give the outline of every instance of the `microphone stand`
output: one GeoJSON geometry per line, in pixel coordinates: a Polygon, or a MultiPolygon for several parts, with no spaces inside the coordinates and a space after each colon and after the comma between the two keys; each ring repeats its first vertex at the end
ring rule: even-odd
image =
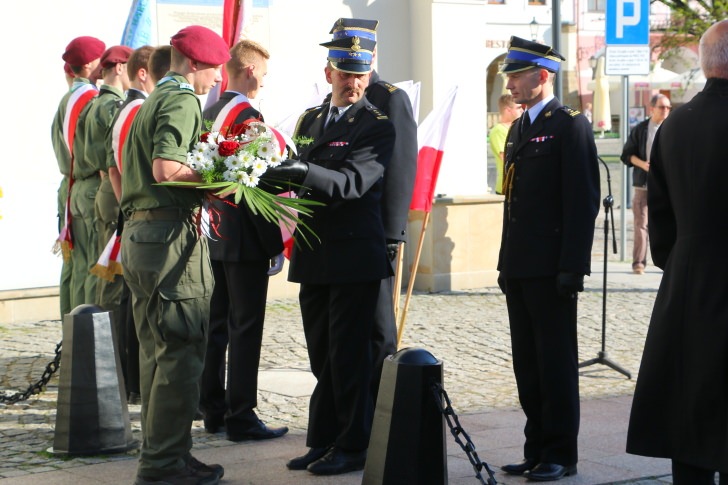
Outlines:
{"type": "MultiPolygon", "coordinates": [[[[602,327],[601,350],[597,355],[597,357],[581,363],[577,366],[581,368],[596,364],[602,364],[607,366],[631,379],[631,373],[614,362],[610,360],[605,349],[606,333],[606,308],[607,286],[607,264],[610,216],[613,222],[613,199],[611,187],[611,181],[609,168],[602,158],[598,157],[599,161],[603,164],[606,170],[608,194],[603,200],[603,205],[605,210],[604,231],[604,253],[603,276],[603,294],[602,317],[602,327]]],[[[614,224],[612,224],[612,230],[613,252],[617,254],[617,247],[616,238],[614,232],[614,224]]]]}

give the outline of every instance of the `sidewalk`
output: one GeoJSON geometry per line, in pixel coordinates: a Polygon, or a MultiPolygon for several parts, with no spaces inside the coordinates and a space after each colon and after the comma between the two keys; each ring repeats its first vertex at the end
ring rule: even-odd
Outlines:
{"type": "MultiPolygon", "coordinates": [[[[505,299],[497,288],[412,296],[402,347],[423,347],[443,361],[444,385],[465,430],[469,433],[479,455],[495,472],[499,484],[525,483],[525,479],[504,476],[497,467],[522,458],[522,431],[525,421],[518,404],[512,370],[505,299]]],[[[606,349],[611,359],[632,373],[632,380],[601,364],[585,367],[580,374],[582,405],[579,475],[560,481],[566,484],[636,483],[641,485],[670,483],[670,461],[627,455],[624,451],[630,404],[652,305],[662,273],[651,266],[643,276],[632,275],[629,263],[609,262],[608,272],[606,349]]],[[[291,432],[281,439],[264,442],[231,443],[222,432],[212,436],[204,431],[201,421],[193,424],[194,453],[200,460],[222,464],[227,471],[223,483],[263,485],[294,484],[344,485],[361,483],[362,472],[327,478],[287,470],[284,462],[304,451],[308,401],[314,382],[310,373],[297,304],[295,300],[280,300],[269,305],[260,370],[259,415],[268,424],[290,426],[291,432]]],[[[45,452],[53,443],[58,376],[54,376],[45,392],[17,405],[0,405],[0,485],[49,484],[131,484],[136,471],[136,453],[67,459],[45,452]]],[[[0,328],[0,391],[19,390],[36,381],[54,354],[55,345],[61,338],[60,321],[45,321],[0,328]]],[[[595,257],[585,293],[580,294],[579,319],[580,362],[594,358],[601,349],[603,259],[595,257]]],[[[447,432],[449,483],[454,485],[479,483],[466,456],[447,432]]],[[[133,434],[139,439],[139,406],[130,406],[133,434]]]]}
{"type": "MultiPolygon", "coordinates": [[[[465,430],[469,433],[480,459],[490,464],[500,485],[527,483],[523,478],[506,476],[498,470],[501,465],[522,459],[524,416],[519,407],[512,367],[505,299],[497,288],[484,288],[467,291],[412,295],[402,346],[424,348],[443,361],[444,385],[465,430]]],[[[606,328],[605,348],[610,359],[631,373],[631,380],[601,363],[582,368],[579,376],[582,404],[578,475],[558,482],[569,485],[629,484],[634,485],[658,485],[671,483],[669,460],[631,456],[624,452],[629,411],[651,311],[662,272],[651,266],[643,276],[632,275],[630,264],[621,262],[609,247],[608,261],[606,328]]],[[[226,441],[224,433],[206,434],[201,421],[193,422],[194,455],[204,462],[223,464],[226,470],[223,484],[274,485],[285,484],[350,485],[361,484],[362,472],[327,478],[287,470],[284,462],[304,451],[309,396],[315,382],[308,369],[308,359],[296,300],[277,300],[269,303],[260,365],[258,415],[272,426],[287,425],[291,430],[287,436],[273,441],[237,443],[226,441]]],[[[136,471],[136,451],[127,454],[69,458],[57,457],[45,451],[53,445],[58,376],[53,377],[45,392],[15,405],[0,404],[0,485],[48,484],[53,485],[132,484],[136,471]]],[[[0,327],[0,393],[24,390],[39,378],[62,336],[60,321],[39,321],[0,327]]],[[[603,293],[604,213],[600,211],[596,223],[591,277],[586,278],[586,291],[579,296],[579,355],[581,363],[596,357],[601,349],[603,293]]],[[[466,456],[446,430],[449,485],[479,484],[466,456]]],[[[613,162],[610,166],[615,203],[613,227],[620,228],[621,165],[613,162]]],[[[129,406],[133,435],[140,439],[139,406],[129,406]]],[[[626,212],[627,259],[632,248],[632,213],[626,212]]],[[[602,197],[606,192],[606,176],[602,169],[602,197]]],[[[600,146],[600,153],[618,153],[616,145],[605,152],[600,146]]]]}

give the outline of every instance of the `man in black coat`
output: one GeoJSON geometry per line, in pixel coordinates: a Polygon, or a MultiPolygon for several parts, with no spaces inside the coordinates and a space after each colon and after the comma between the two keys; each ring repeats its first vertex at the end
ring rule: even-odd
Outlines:
{"type": "MultiPolygon", "coordinates": [[[[211,220],[210,256],[215,282],[211,303],[209,336],[201,385],[200,407],[203,413],[206,430],[213,433],[225,426],[228,439],[232,441],[271,439],[282,436],[288,431],[287,427],[274,428],[266,426],[257,416],[254,410],[257,405],[257,383],[271,260],[283,251],[282,235],[278,224],[268,222],[261,215],[254,215],[246,203],[234,204],[234,198],[231,194],[226,199],[214,202],[211,220]],[[227,349],[227,383],[225,378],[227,349]]],[[[232,47],[230,61],[225,65],[229,78],[229,85],[218,101],[203,112],[204,119],[213,121],[212,130],[225,133],[230,127],[251,119],[263,121],[263,116],[249,104],[263,86],[263,79],[267,72],[268,51],[254,41],[242,40],[232,47]]]]}
{"type": "Polygon", "coordinates": [[[327,81],[332,84],[332,101],[308,110],[299,118],[294,137],[314,139],[311,143],[300,148],[300,160],[284,162],[281,166],[268,170],[263,176],[264,181],[291,180],[304,186],[301,197],[322,202],[324,206],[315,208],[312,217],[305,220],[318,239],[309,238],[310,246],[298,238],[291,257],[289,280],[301,284],[299,298],[311,369],[317,380],[310,402],[307,444],[310,448],[307,453],[288,462],[288,469],[306,470],[319,475],[331,475],[364,469],[374,409],[370,389],[372,371],[371,342],[380,283],[392,270],[387,255],[381,206],[383,176],[391,158],[395,139],[394,128],[384,113],[370,103],[363,93],[369,79],[372,52],[375,42],[368,38],[345,37],[322,45],[329,47],[329,61],[325,69],[327,81]]]}
{"type": "Polygon", "coordinates": [[[726,138],[724,118],[728,105],[728,21],[723,20],[710,27],[701,38],[699,46],[700,64],[707,80],[705,88],[689,102],[674,111],[658,130],[653,146],[648,179],[649,236],[653,260],[664,272],[657,295],[642,357],[630,418],[627,440],[627,451],[634,454],[672,459],[673,484],[713,485],[715,472],[720,472],[720,484],[728,483],[728,299],[728,253],[726,249],[728,199],[725,195],[728,177],[724,146],[726,138]]]}
{"type": "Polygon", "coordinates": [[[629,167],[633,167],[633,185],[634,193],[632,201],[634,234],[632,269],[635,274],[643,274],[645,269],[648,244],[648,216],[647,193],[647,181],[650,164],[650,154],[655,135],[659,127],[669,114],[671,109],[671,103],[669,98],[663,94],[656,94],[651,99],[652,114],[650,118],[639,123],[632,130],[622,152],[621,157],[622,162],[629,167]]]}
{"type": "Polygon", "coordinates": [[[506,296],[511,332],[513,363],[520,402],[526,416],[524,458],[522,462],[502,466],[505,472],[539,481],[556,480],[576,473],[579,412],[577,336],[577,293],[583,290],[583,277],[590,273],[591,250],[600,194],[598,159],[591,125],[583,115],[560,104],[553,94],[553,79],[564,58],[550,47],[512,36],[508,53],[502,69],[508,78],[507,85],[516,102],[526,105],[527,111],[511,125],[505,148],[505,176],[503,185],[505,200],[503,231],[498,265],[500,286],[506,296]]]}
{"type": "MultiPolygon", "coordinates": [[[[394,126],[396,137],[391,161],[385,172],[381,207],[388,253],[394,271],[396,271],[397,256],[401,246],[407,239],[406,230],[417,168],[418,143],[417,138],[417,124],[414,118],[410,99],[406,92],[381,79],[377,71],[372,69],[369,84],[365,91],[365,95],[369,101],[387,115],[394,126]]],[[[374,370],[372,378],[372,394],[375,404],[377,397],[383,362],[386,357],[397,352],[397,330],[393,305],[394,277],[386,277],[381,283],[372,342],[372,356],[374,364],[374,370]]],[[[377,20],[339,18],[330,31],[334,39],[358,36],[376,40],[377,20]]],[[[377,57],[375,48],[373,60],[377,57]]]]}

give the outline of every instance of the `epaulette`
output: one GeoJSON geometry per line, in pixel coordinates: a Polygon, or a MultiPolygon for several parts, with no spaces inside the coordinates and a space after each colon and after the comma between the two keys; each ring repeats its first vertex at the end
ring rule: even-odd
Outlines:
{"type": "Polygon", "coordinates": [[[382,85],[391,93],[400,88],[387,82],[380,82],[381,86],[382,85]]]}
{"type": "Polygon", "coordinates": [[[180,89],[188,90],[194,92],[194,89],[192,85],[188,83],[178,83],[180,89]]]}
{"type": "Polygon", "coordinates": [[[378,119],[388,119],[388,116],[376,107],[373,105],[365,105],[365,108],[373,115],[378,119]]]}
{"type": "Polygon", "coordinates": [[[561,108],[568,114],[572,117],[576,117],[579,113],[580,115],[580,111],[573,109],[567,106],[562,106],[561,108]]]}

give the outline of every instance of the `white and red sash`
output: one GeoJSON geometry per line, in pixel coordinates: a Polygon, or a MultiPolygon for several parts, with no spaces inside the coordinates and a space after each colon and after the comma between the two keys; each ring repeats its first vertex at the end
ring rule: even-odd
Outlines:
{"type": "Polygon", "coordinates": [[[239,94],[233,98],[221,109],[212,126],[212,131],[220,132],[224,134],[226,132],[233,126],[239,114],[244,110],[252,107],[247,97],[243,94],[239,94]]]}
{"type": "Polygon", "coordinates": [[[75,137],[77,124],[80,114],[89,102],[98,95],[98,90],[95,85],[83,83],[73,91],[67,102],[63,125],[63,138],[67,146],[71,156],[69,182],[64,214],[64,225],[57,240],[60,244],[64,259],[67,260],[70,258],[70,252],[73,248],[73,239],[71,231],[71,223],[70,200],[73,183],[74,156],[73,151],[73,145],[75,137]]]}
{"type": "Polygon", "coordinates": [[[112,146],[114,159],[120,173],[122,170],[122,154],[129,130],[133,120],[145,98],[140,98],[131,101],[123,107],[118,116],[117,120],[112,128],[112,146]]]}

